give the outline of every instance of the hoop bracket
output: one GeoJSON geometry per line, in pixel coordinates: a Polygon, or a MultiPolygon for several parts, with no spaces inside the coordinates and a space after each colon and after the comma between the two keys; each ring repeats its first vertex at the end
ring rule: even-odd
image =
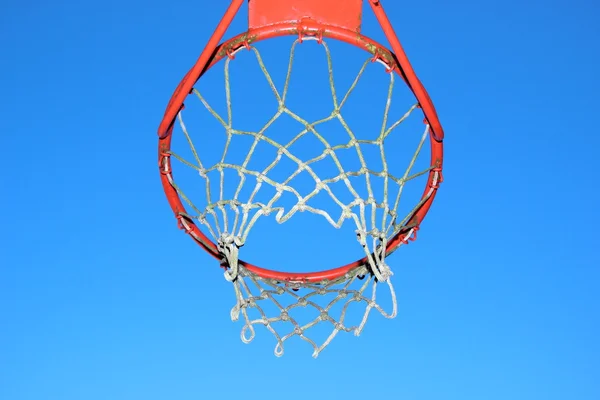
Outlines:
{"type": "Polygon", "coordinates": [[[345,0],[341,2],[338,0],[248,0],[249,14],[249,28],[254,29],[281,23],[294,23],[306,18],[309,18],[321,24],[335,26],[354,31],[360,32],[362,16],[362,8],[363,0],[345,0]]]}

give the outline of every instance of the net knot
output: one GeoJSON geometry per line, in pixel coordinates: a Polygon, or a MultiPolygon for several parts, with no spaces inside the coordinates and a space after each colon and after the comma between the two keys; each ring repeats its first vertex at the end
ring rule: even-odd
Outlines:
{"type": "Polygon", "coordinates": [[[273,210],[274,209],[268,206],[263,206],[261,208],[263,215],[268,216],[273,210]]]}
{"type": "Polygon", "coordinates": [[[344,219],[348,219],[352,217],[352,212],[350,208],[346,206],[344,206],[342,210],[342,216],[344,219]]]}
{"type": "Polygon", "coordinates": [[[298,304],[299,306],[306,307],[308,303],[306,298],[303,297],[298,300],[298,304]]]}
{"type": "Polygon", "coordinates": [[[357,235],[357,239],[362,247],[366,247],[367,245],[366,239],[367,235],[367,233],[365,230],[361,229],[358,229],[354,231],[357,235]]]}
{"type": "Polygon", "coordinates": [[[370,235],[375,238],[382,242],[386,239],[386,237],[385,233],[380,230],[376,227],[375,227],[370,231],[370,235]]]}
{"type": "Polygon", "coordinates": [[[387,264],[383,261],[379,261],[379,262],[372,266],[373,273],[378,281],[381,282],[386,282],[393,274],[393,273],[387,264]]]}
{"type": "Polygon", "coordinates": [[[298,201],[297,205],[297,209],[302,212],[305,211],[306,211],[306,206],[304,198],[303,200],[298,201]]]}
{"type": "Polygon", "coordinates": [[[319,191],[320,191],[326,187],[324,186],[327,186],[323,181],[318,178],[315,178],[316,185],[316,189],[319,191]]]}

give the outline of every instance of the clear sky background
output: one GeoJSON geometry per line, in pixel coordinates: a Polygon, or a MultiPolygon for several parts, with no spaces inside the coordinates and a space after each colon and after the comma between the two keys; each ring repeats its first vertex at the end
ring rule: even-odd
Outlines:
{"type": "MultiPolygon", "coordinates": [[[[510,1],[490,3],[471,1],[384,2],[385,7],[415,68],[435,102],[446,132],[445,182],[416,242],[390,256],[400,303],[398,319],[373,318],[360,338],[341,334],[317,360],[310,358],[310,349],[297,341],[281,359],[272,355],[273,342],[265,330],[253,345],[239,342],[240,325],[228,319],[234,296],[217,263],[177,229],[162,192],[156,165],[156,129],[172,91],[199,54],[226,7],[227,2],[110,0],[96,3],[71,1],[2,3],[0,15],[1,70],[1,112],[5,139],[0,200],[3,212],[0,240],[0,400],[251,399],[357,398],[491,400],[592,400],[600,398],[600,285],[597,112],[599,107],[600,6],[592,1],[510,1]]],[[[384,41],[367,9],[363,34],[384,41]]],[[[230,28],[229,35],[244,31],[245,10],[230,28]]],[[[342,254],[357,244],[350,239],[333,245],[342,254]]]]}

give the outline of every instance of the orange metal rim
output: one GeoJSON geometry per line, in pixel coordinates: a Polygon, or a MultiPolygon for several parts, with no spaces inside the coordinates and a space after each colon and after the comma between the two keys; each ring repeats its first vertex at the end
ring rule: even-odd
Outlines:
{"type": "MultiPolygon", "coordinates": [[[[382,45],[354,31],[334,26],[318,24],[311,20],[305,20],[298,23],[284,23],[265,26],[250,30],[231,39],[218,46],[206,68],[198,71],[197,64],[188,72],[178,86],[169,103],[159,130],[159,165],[162,185],[170,206],[178,219],[180,228],[184,229],[203,249],[217,259],[222,259],[215,243],[203,233],[193,221],[181,216],[187,214],[181,199],[169,180],[172,174],[169,153],[173,128],[177,113],[183,108],[183,98],[181,90],[193,87],[197,80],[210,68],[226,57],[232,57],[235,52],[256,42],[282,36],[296,35],[301,38],[313,37],[318,40],[329,38],[342,41],[365,50],[387,65],[390,70],[400,75],[419,102],[426,121],[430,126],[430,146],[431,158],[430,165],[434,168],[430,171],[422,199],[432,192],[427,199],[413,215],[406,228],[401,229],[393,238],[388,241],[387,250],[388,255],[397,249],[400,245],[416,238],[416,231],[428,212],[436,195],[441,178],[443,155],[443,132],[432,102],[406,60],[406,65],[402,65],[406,55],[393,54],[382,45]]],[[[317,282],[337,279],[353,269],[366,264],[367,258],[365,257],[343,266],[318,272],[302,273],[284,272],[262,268],[244,261],[239,261],[245,268],[261,277],[286,282],[317,282]]]]}

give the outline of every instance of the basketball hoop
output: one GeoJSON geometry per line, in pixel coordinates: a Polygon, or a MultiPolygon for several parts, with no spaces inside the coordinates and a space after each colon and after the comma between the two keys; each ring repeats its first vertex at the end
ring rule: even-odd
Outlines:
{"type": "Polygon", "coordinates": [[[444,133],[431,100],[412,68],[379,1],[368,1],[393,51],[359,33],[363,0],[345,0],[342,7],[339,0],[249,0],[249,24],[248,31],[219,44],[244,0],[233,0],[196,63],[179,84],[169,103],[159,128],[159,166],[163,188],[180,227],[211,255],[218,259],[234,289],[236,301],[231,313],[233,321],[243,317],[242,341],[249,342],[255,337],[254,325],[264,325],[277,339],[275,355],[282,355],[285,341],[295,336],[311,343],[315,358],[341,330],[360,334],[373,308],[389,319],[396,315],[396,296],[390,278],[393,273],[384,260],[403,244],[415,239],[419,227],[431,206],[442,178],[443,144],[444,133]],[[355,224],[357,241],[364,251],[364,257],[343,266],[322,271],[292,273],[262,268],[240,259],[240,252],[257,220],[271,217],[282,225],[294,215],[305,212],[324,217],[336,229],[349,220],[355,224]],[[296,48],[305,40],[317,41],[326,55],[334,109],[328,117],[310,122],[287,107],[286,99],[296,48]],[[259,130],[246,132],[232,123],[229,72],[230,64],[240,50],[252,52],[279,105],[276,114],[259,130]],[[384,66],[390,89],[384,113],[384,123],[375,139],[357,137],[342,115],[345,103],[368,65],[375,60],[384,66]],[[227,138],[222,158],[213,165],[206,165],[196,151],[193,135],[184,120],[184,100],[200,102],[223,128],[227,138]],[[406,169],[398,176],[388,169],[384,149],[386,140],[409,116],[422,114],[423,125],[416,148],[408,159],[406,169]],[[349,90],[339,97],[333,83],[331,55],[327,42],[332,40],[344,42],[366,51],[365,61],[349,90]],[[289,116],[305,128],[293,139],[299,141],[309,134],[323,144],[323,152],[314,158],[301,159],[290,150],[291,143],[280,143],[275,135],[269,135],[267,127],[283,115],[289,116]],[[289,51],[288,70],[283,89],[276,87],[256,45],[262,41],[284,36],[295,37],[289,51]],[[247,161],[257,152],[256,143],[264,143],[275,149],[277,156],[269,166],[261,170],[251,169],[246,162],[234,164],[225,161],[229,143],[238,136],[251,137],[254,142],[247,155],[247,161]],[[222,60],[224,64],[228,117],[221,116],[195,86],[200,77],[222,60]],[[172,163],[191,168],[206,184],[206,195],[203,207],[195,205],[175,178],[172,163]],[[427,178],[423,194],[406,214],[399,215],[398,206],[405,183],[422,176],[427,178]],[[413,93],[415,101],[402,115],[393,116],[390,110],[392,90],[397,80],[413,93]],[[345,143],[332,145],[320,126],[329,121],[339,121],[348,135],[345,143]],[[364,145],[374,146],[381,150],[384,168],[376,171],[370,168],[360,149],[364,145]],[[186,140],[193,156],[189,159],[172,150],[172,140],[176,126],[186,140]],[[360,168],[346,170],[336,153],[342,150],[355,149],[360,159],[360,168]],[[346,312],[350,303],[366,304],[360,324],[345,326],[346,312]],[[297,168],[287,179],[272,178],[271,171],[282,159],[291,160],[297,168]],[[333,327],[330,335],[320,345],[309,337],[310,329],[320,323],[330,323],[333,327]],[[335,219],[330,211],[313,205],[312,199],[319,194],[327,194],[338,207],[339,217],[335,219]],[[377,288],[385,283],[391,293],[392,309],[388,313],[376,301],[377,288]],[[237,190],[231,198],[224,198],[224,170],[234,171],[240,178],[239,184],[228,183],[237,190]],[[326,158],[336,164],[336,175],[326,178],[318,175],[313,167],[326,158]],[[311,307],[318,315],[306,323],[300,323],[289,313],[299,307],[311,307]],[[291,182],[300,172],[312,176],[314,188],[306,193],[291,182]],[[412,169],[427,141],[430,155],[427,168],[416,172],[412,169]],[[353,196],[351,201],[343,202],[331,187],[336,182],[343,182],[353,196]],[[354,189],[349,177],[365,177],[369,195],[362,196],[354,189]],[[384,179],[385,189],[377,199],[368,182],[376,178],[384,179]],[[276,194],[265,201],[258,201],[255,196],[264,185],[273,188],[276,194]],[[210,174],[219,176],[219,195],[217,200],[211,192],[210,174]],[[278,203],[284,194],[296,197],[295,204],[289,209],[278,203]],[[241,198],[241,188],[249,181],[255,182],[253,191],[247,198],[241,198]],[[399,194],[390,200],[387,186],[397,186],[399,194]],[[275,304],[275,315],[270,315],[262,304],[275,304]],[[339,317],[331,316],[334,305],[342,305],[339,317]],[[253,320],[247,312],[252,309],[259,313],[253,320]],[[279,300],[283,296],[292,302],[286,306],[279,300]],[[276,326],[292,327],[282,334],[276,326]],[[324,295],[333,296],[333,300],[323,303],[324,295]],[[383,218],[376,218],[376,211],[382,212],[383,218]]]}

